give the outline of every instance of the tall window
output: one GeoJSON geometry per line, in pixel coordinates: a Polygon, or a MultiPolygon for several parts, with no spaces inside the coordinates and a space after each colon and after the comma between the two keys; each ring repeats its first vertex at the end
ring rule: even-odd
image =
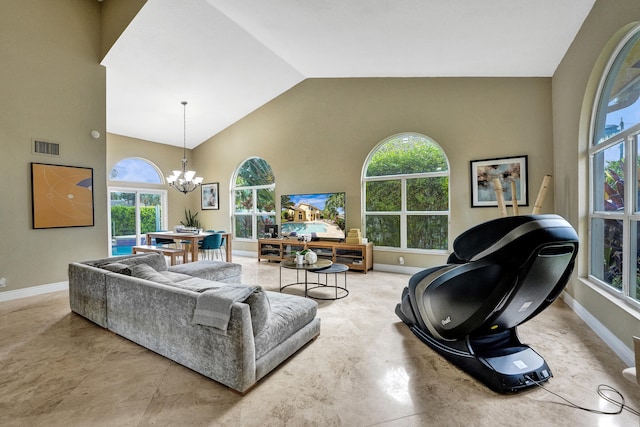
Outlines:
{"type": "Polygon", "coordinates": [[[167,225],[166,214],[167,191],[159,185],[164,183],[160,170],[152,163],[144,159],[138,158],[125,158],[117,163],[110,172],[109,178],[110,184],[109,190],[110,206],[109,212],[110,230],[110,251],[112,255],[130,254],[132,245],[145,244],[145,233],[165,229],[167,225]]]}
{"type": "Polygon", "coordinates": [[[367,238],[377,246],[413,250],[448,250],[449,198],[449,172],[448,161],[445,154],[438,144],[425,136],[411,133],[406,133],[393,136],[380,143],[370,154],[365,165],[363,177],[365,232],[367,238]]]}
{"type": "Polygon", "coordinates": [[[602,80],[593,115],[592,144],[590,150],[591,175],[590,248],[590,277],[605,288],[639,307],[640,295],[640,200],[639,196],[640,162],[639,138],[640,130],[640,25],[627,35],[614,54],[602,80]]]}
{"type": "Polygon", "coordinates": [[[263,159],[255,157],[247,160],[240,165],[236,172],[233,189],[234,209],[233,213],[234,237],[240,239],[248,239],[255,240],[268,224],[276,224],[275,201],[275,177],[269,164],[263,159]]]}

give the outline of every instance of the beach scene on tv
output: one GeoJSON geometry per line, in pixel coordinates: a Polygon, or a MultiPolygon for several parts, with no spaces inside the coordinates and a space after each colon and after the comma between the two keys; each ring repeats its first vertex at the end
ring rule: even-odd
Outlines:
{"type": "Polygon", "coordinates": [[[281,233],[287,237],[311,235],[311,239],[340,240],[345,239],[345,193],[320,193],[314,194],[281,195],[281,233]]]}

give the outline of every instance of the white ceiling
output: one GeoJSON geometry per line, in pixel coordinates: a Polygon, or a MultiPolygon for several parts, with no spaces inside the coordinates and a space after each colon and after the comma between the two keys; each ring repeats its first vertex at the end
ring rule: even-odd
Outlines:
{"type": "Polygon", "coordinates": [[[183,100],[188,101],[186,116],[187,147],[193,148],[303,80],[316,77],[416,77],[478,76],[548,77],[552,75],[596,0],[179,0],[149,0],[102,61],[107,69],[107,131],[114,133],[171,145],[183,146],[183,100]]]}

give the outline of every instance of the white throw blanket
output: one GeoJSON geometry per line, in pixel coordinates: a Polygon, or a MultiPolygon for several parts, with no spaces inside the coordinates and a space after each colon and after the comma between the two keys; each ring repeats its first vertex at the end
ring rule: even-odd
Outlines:
{"type": "Polygon", "coordinates": [[[231,313],[231,308],[234,302],[241,302],[245,300],[254,292],[260,288],[256,286],[236,285],[230,284],[216,289],[206,290],[198,296],[192,320],[192,323],[208,326],[218,329],[221,333],[226,333],[231,313]]]}

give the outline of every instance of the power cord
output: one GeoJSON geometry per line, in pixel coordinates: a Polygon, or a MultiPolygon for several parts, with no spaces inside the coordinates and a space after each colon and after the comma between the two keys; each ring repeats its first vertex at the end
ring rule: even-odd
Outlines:
{"type": "Polygon", "coordinates": [[[542,389],[568,403],[562,403],[561,404],[592,413],[607,415],[620,415],[624,409],[625,410],[636,416],[640,417],[640,411],[631,407],[625,403],[625,398],[617,389],[605,384],[598,385],[597,392],[600,397],[619,408],[617,411],[613,412],[604,411],[583,407],[574,403],[554,392],[548,389],[542,384],[540,382],[533,379],[529,376],[525,374],[524,378],[532,382],[542,389]],[[612,393],[620,400],[617,400],[606,394],[608,392],[612,393]]]}

